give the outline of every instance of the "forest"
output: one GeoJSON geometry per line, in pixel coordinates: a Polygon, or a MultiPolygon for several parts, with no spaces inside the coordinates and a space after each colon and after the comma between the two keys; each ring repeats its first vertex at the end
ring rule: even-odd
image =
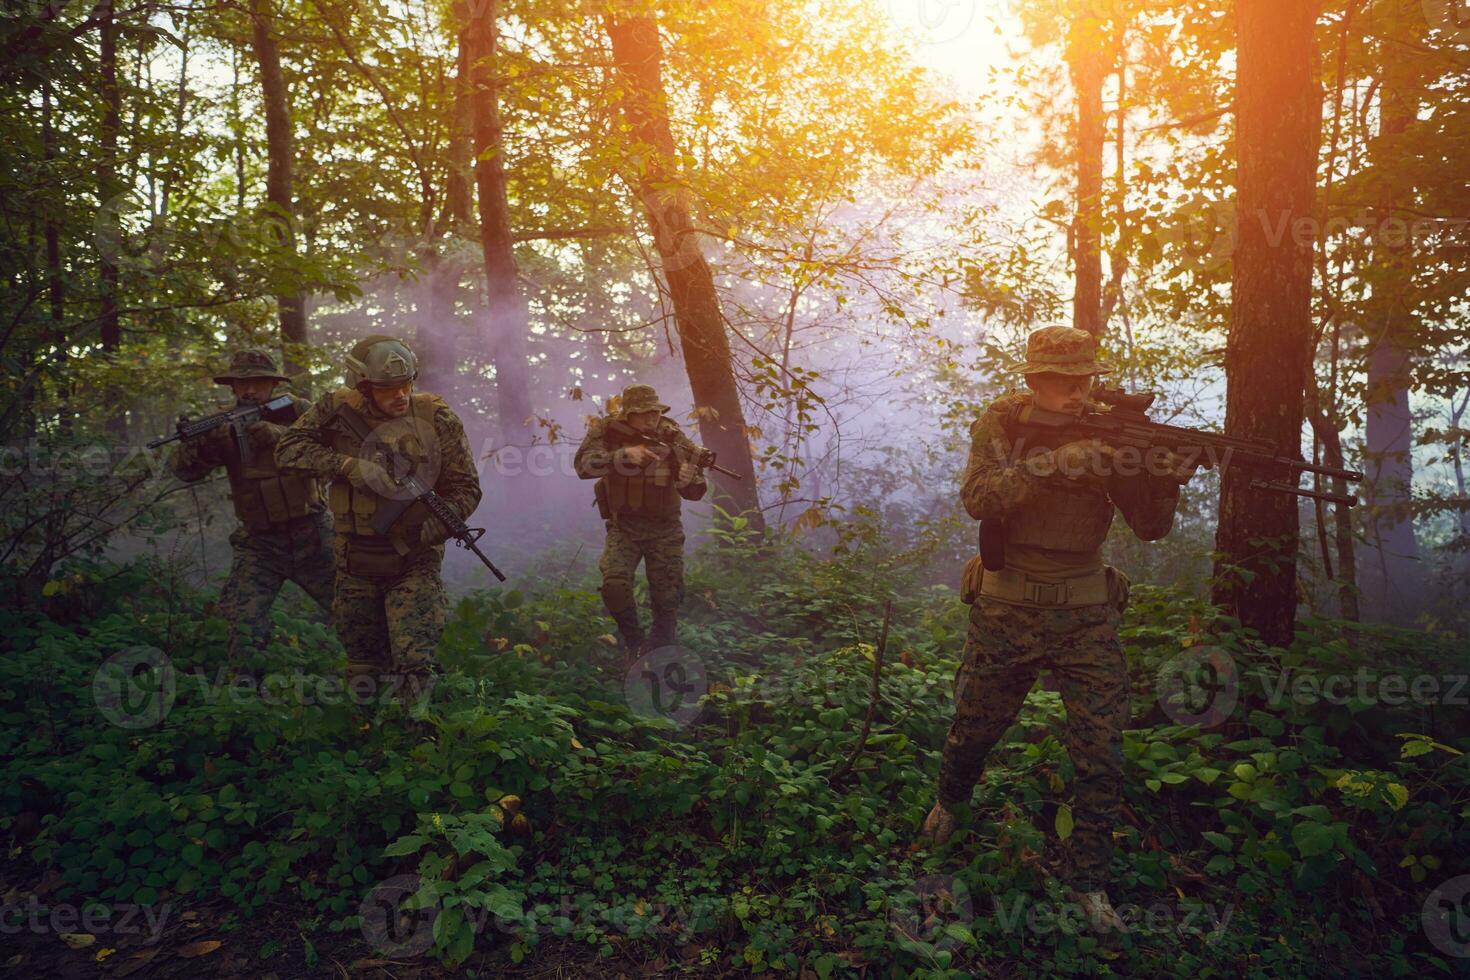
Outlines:
{"type": "Polygon", "coordinates": [[[4,0],[0,64],[0,973],[17,977],[481,977],[1470,976],[1470,9],[1450,0],[4,0]]]}

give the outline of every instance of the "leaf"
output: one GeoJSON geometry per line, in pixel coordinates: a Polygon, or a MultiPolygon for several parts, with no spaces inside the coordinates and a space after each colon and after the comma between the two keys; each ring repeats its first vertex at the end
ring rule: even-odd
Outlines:
{"type": "Polygon", "coordinates": [[[1064,804],[1058,807],[1054,824],[1059,839],[1066,840],[1071,836],[1074,828],[1073,814],[1070,805],[1064,804]]]}
{"type": "Polygon", "coordinates": [[[1330,827],[1316,822],[1302,822],[1295,825],[1292,830],[1292,841],[1304,858],[1316,856],[1330,851],[1334,845],[1334,836],[1330,827]]]}
{"type": "Polygon", "coordinates": [[[63,933],[59,936],[67,945],[74,949],[81,949],[92,945],[96,940],[96,936],[88,933],[63,933]]]}
{"type": "Polygon", "coordinates": [[[213,952],[222,946],[222,941],[216,940],[201,940],[193,943],[187,944],[176,951],[176,955],[182,958],[194,958],[206,955],[213,952]]]}
{"type": "Polygon", "coordinates": [[[116,949],[112,948],[103,948],[98,950],[94,956],[94,962],[101,962],[116,952],[116,949]]]}
{"type": "Polygon", "coordinates": [[[1216,831],[1207,831],[1202,834],[1204,839],[1208,841],[1223,852],[1230,852],[1233,848],[1233,840],[1224,834],[1216,831]]]}

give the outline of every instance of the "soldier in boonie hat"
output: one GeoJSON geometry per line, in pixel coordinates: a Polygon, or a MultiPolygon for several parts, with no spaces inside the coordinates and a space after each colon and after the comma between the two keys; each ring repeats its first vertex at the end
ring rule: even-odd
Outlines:
{"type": "Polygon", "coordinates": [[[1077,376],[1111,373],[1097,359],[1096,342],[1092,334],[1084,330],[1063,326],[1051,326],[1034,331],[1028,336],[1026,360],[1017,369],[1021,375],[1054,374],[1077,376]]]}
{"type": "Polygon", "coordinates": [[[621,395],[617,415],[618,419],[626,419],[632,415],[656,411],[661,415],[669,411],[669,406],[659,402],[656,390],[651,386],[644,384],[634,384],[626,387],[621,395]]]}
{"type": "Polygon", "coordinates": [[[213,379],[217,384],[229,385],[237,381],[261,379],[276,382],[285,382],[290,380],[281,373],[272,355],[268,351],[258,348],[245,348],[235,352],[232,356],[227,370],[213,379]]]}

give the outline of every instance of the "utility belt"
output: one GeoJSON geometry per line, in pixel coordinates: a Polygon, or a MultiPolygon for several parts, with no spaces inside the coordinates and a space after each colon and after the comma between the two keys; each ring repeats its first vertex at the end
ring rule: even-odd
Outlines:
{"type": "Polygon", "coordinates": [[[277,536],[290,539],[313,537],[320,534],[322,524],[330,521],[324,508],[312,511],[304,515],[277,522],[267,523],[241,521],[248,534],[277,536]]]}
{"type": "Polygon", "coordinates": [[[997,571],[985,569],[978,557],[967,564],[963,599],[970,604],[980,597],[1017,605],[1053,608],[1068,608],[1115,603],[1121,608],[1126,602],[1126,580],[1117,571],[1106,566],[1094,572],[1066,578],[1042,578],[1010,567],[997,571]],[[1119,587],[1110,587],[1110,572],[1112,578],[1119,581],[1119,587]]]}
{"type": "Polygon", "coordinates": [[[422,546],[400,553],[393,539],[375,536],[340,535],[344,555],[343,568],[351,576],[373,578],[395,577],[402,574],[417,559],[432,548],[422,546]]]}

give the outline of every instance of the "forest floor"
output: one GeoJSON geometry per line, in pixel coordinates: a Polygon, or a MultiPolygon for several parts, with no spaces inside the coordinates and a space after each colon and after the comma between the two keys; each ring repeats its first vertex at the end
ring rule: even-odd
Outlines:
{"type": "Polygon", "coordinates": [[[1449,684],[1466,669],[1456,637],[1307,621],[1292,649],[1265,649],[1230,631],[1207,632],[1210,610],[1192,596],[1140,587],[1122,629],[1134,685],[1111,892],[1131,931],[1102,938],[1081,927],[1072,896],[1048,870],[1063,861],[1074,823],[1060,697],[1040,684],[994,757],[953,842],[937,850],[913,845],[933,793],[967,612],[951,590],[914,583],[922,558],[855,547],[821,559],[788,545],[745,554],[730,540],[692,561],[681,648],[623,671],[592,584],[470,593],[456,604],[439,651],[445,674],[418,706],[346,704],[338,687],[341,647],[295,596],[279,605],[277,638],[247,674],[225,668],[224,629],[204,595],[175,589],[164,570],[144,564],[86,570],[52,591],[44,609],[0,611],[4,951],[4,976],[803,976],[1177,976],[1463,975],[1470,952],[1453,911],[1470,886],[1470,732],[1449,684]],[[1438,700],[1392,698],[1387,677],[1439,677],[1438,700]],[[1375,683],[1342,699],[1308,696],[1367,670],[1375,683]],[[892,623],[873,696],[883,605],[892,600],[892,623]]]}

